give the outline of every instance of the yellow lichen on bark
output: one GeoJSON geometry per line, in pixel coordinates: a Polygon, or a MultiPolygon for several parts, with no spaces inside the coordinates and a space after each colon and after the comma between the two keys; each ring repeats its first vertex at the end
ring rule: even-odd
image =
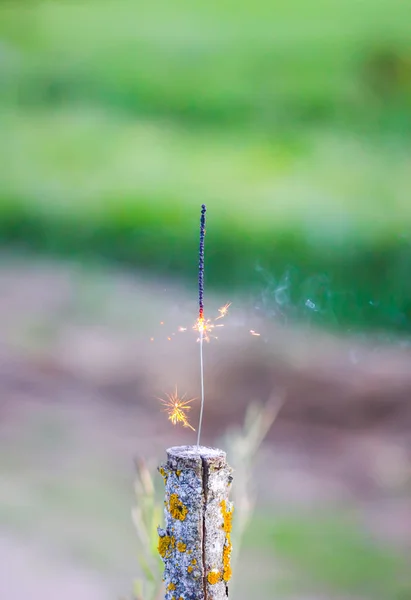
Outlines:
{"type": "Polygon", "coordinates": [[[175,591],[176,587],[174,583],[170,583],[167,587],[167,590],[170,591],[175,591]]]}
{"type": "Polygon", "coordinates": [[[230,538],[230,534],[227,535],[226,543],[223,550],[223,578],[226,583],[231,579],[232,574],[231,563],[231,556],[232,546],[230,538]]]}
{"type": "Polygon", "coordinates": [[[163,558],[167,558],[171,556],[172,549],[175,547],[175,541],[174,537],[170,536],[159,536],[158,547],[158,551],[161,557],[163,558]]]}
{"type": "Polygon", "coordinates": [[[207,578],[208,582],[210,585],[214,585],[221,581],[221,574],[220,572],[216,570],[213,570],[208,573],[207,578]]]}
{"type": "Polygon", "coordinates": [[[225,500],[222,500],[220,504],[222,510],[223,520],[223,528],[226,533],[230,535],[232,528],[233,508],[232,510],[227,510],[227,505],[225,500]]]}
{"type": "Polygon", "coordinates": [[[186,551],[187,545],[181,541],[178,541],[177,544],[177,550],[182,553],[184,553],[186,551]]]}
{"type": "Polygon", "coordinates": [[[168,475],[164,468],[162,467],[160,467],[159,471],[163,478],[164,482],[164,484],[166,484],[168,476],[168,475]]]}
{"type": "Polygon", "coordinates": [[[194,570],[196,564],[197,566],[197,561],[194,557],[194,559],[192,559],[191,563],[187,568],[188,573],[192,573],[194,570]]]}
{"type": "Polygon", "coordinates": [[[169,501],[169,511],[171,516],[175,519],[182,521],[184,521],[188,512],[187,507],[182,503],[177,494],[171,494],[169,501]]]}
{"type": "Polygon", "coordinates": [[[223,520],[223,528],[226,534],[226,540],[223,551],[223,578],[225,582],[228,582],[231,578],[232,575],[231,562],[230,563],[232,548],[231,539],[232,521],[233,513],[233,509],[227,511],[227,505],[225,500],[222,500],[221,505],[223,520]]]}

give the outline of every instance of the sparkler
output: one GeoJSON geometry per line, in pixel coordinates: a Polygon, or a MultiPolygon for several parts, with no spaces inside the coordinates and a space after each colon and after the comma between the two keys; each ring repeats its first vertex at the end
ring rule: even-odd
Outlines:
{"type": "MultiPolygon", "coordinates": [[[[218,327],[224,327],[224,324],[216,322],[226,316],[232,303],[228,302],[218,309],[218,316],[214,318],[205,318],[204,313],[204,247],[206,228],[206,206],[203,204],[201,208],[200,227],[199,257],[198,276],[198,301],[199,305],[198,316],[192,328],[198,335],[197,341],[200,343],[200,374],[201,400],[199,420],[197,440],[197,447],[199,448],[200,442],[205,400],[203,346],[204,341],[209,342],[211,338],[218,339],[213,333],[214,329],[218,327]]],[[[185,396],[178,398],[177,387],[174,393],[166,394],[167,400],[160,399],[166,407],[165,410],[169,415],[169,419],[173,424],[182,423],[184,427],[188,427],[195,431],[195,429],[189,424],[186,412],[192,408],[188,405],[195,399],[185,400],[185,396]]],[[[186,332],[188,328],[180,325],[177,330],[180,334],[186,332]]],[[[259,337],[261,334],[253,330],[249,330],[250,335],[259,337]]],[[[172,342],[172,337],[168,335],[167,340],[172,342]]],[[[154,342],[154,337],[151,337],[149,341],[154,342]]],[[[164,321],[160,321],[160,325],[164,326],[164,321]]],[[[175,336],[175,331],[170,335],[175,336]]]]}

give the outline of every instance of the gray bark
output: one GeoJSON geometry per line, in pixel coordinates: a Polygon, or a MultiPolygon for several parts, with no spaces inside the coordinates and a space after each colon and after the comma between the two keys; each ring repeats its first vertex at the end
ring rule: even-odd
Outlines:
{"type": "Polygon", "coordinates": [[[192,446],[171,447],[167,452],[168,462],[159,469],[165,481],[165,529],[159,528],[159,551],[164,562],[165,600],[222,600],[228,597],[228,582],[231,576],[230,562],[231,546],[231,523],[233,507],[228,498],[232,478],[231,469],[227,464],[225,452],[212,448],[192,446]]]}

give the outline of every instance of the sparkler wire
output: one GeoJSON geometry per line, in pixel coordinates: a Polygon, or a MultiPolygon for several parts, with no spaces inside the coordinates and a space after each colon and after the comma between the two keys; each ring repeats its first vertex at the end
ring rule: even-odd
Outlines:
{"type": "Polygon", "coordinates": [[[197,440],[197,447],[199,448],[200,444],[200,440],[202,424],[204,407],[204,379],[203,356],[203,334],[201,331],[200,336],[200,369],[201,391],[201,404],[199,422],[197,440]]]}

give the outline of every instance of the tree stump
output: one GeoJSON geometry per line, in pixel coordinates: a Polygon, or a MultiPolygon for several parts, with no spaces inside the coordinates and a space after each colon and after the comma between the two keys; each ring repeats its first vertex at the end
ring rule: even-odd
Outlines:
{"type": "Polygon", "coordinates": [[[224,600],[228,595],[228,582],[231,577],[230,557],[231,553],[231,530],[233,507],[228,498],[232,477],[232,469],[227,465],[225,452],[214,448],[191,446],[171,447],[167,452],[168,462],[159,468],[165,483],[165,529],[158,528],[159,538],[158,550],[164,562],[165,600],[224,600]]]}

